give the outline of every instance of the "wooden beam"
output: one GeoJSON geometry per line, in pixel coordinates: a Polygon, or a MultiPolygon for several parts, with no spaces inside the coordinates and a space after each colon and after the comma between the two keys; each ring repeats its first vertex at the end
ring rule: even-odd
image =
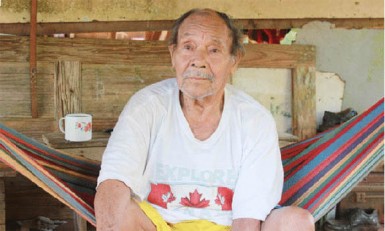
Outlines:
{"type": "Polygon", "coordinates": [[[306,19],[249,19],[235,20],[235,22],[240,28],[249,29],[283,29],[300,28],[306,24],[313,21],[321,21],[328,22],[335,25],[336,28],[356,29],[371,28],[377,28],[384,29],[384,18],[364,18],[360,19],[354,18],[339,19],[321,18],[308,18],[306,19]]]}
{"type": "MultiPolygon", "coordinates": [[[[38,23],[37,30],[39,35],[47,35],[65,33],[76,33],[99,32],[117,32],[121,31],[125,32],[136,31],[155,31],[170,30],[174,21],[170,20],[163,21],[129,21],[93,22],[69,22],[47,23],[38,23]]],[[[0,33],[8,34],[21,35],[29,35],[29,23],[0,23],[0,33]]]]}
{"type": "Polygon", "coordinates": [[[240,68],[248,67],[251,68],[287,68],[291,69],[301,65],[315,66],[316,60],[316,50],[315,46],[309,45],[302,45],[294,44],[289,46],[285,46],[276,44],[245,44],[246,54],[242,59],[239,65],[240,68]]]}
{"type": "Polygon", "coordinates": [[[31,17],[30,22],[31,20],[30,29],[30,81],[31,103],[31,112],[32,118],[37,118],[38,116],[37,94],[37,81],[36,77],[37,73],[36,64],[36,49],[37,19],[37,0],[31,0],[31,17]]]}
{"type": "Polygon", "coordinates": [[[5,192],[4,179],[2,178],[0,178],[0,231],[6,231],[6,213],[5,192]]]}
{"type": "Polygon", "coordinates": [[[87,231],[87,221],[80,216],[80,215],[75,212],[73,212],[74,230],[75,231],[87,231]]]}
{"type": "MultiPolygon", "coordinates": [[[[82,22],[68,22],[46,23],[37,23],[37,35],[46,35],[66,33],[107,32],[112,32],[149,31],[155,31],[170,30],[174,21],[172,20],[162,20],[158,21],[104,21],[82,22]]],[[[345,19],[309,18],[307,19],[234,19],[236,25],[243,29],[281,29],[300,28],[304,25],[312,21],[326,21],[332,23],[338,28],[352,28],[356,29],[369,28],[375,28],[384,29],[384,18],[367,18],[359,19],[355,18],[345,19]]],[[[29,35],[29,23],[0,23],[0,33],[6,34],[23,35],[29,35]]]]}

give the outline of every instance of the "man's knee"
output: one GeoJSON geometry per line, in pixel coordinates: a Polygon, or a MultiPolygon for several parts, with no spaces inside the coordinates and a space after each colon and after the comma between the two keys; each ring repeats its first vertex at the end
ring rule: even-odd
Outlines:
{"type": "Polygon", "coordinates": [[[314,220],[313,216],[311,215],[309,211],[295,206],[288,206],[290,207],[286,207],[285,215],[287,216],[287,221],[290,226],[298,228],[297,230],[313,230],[315,229],[314,220]]]}
{"type": "Polygon", "coordinates": [[[293,230],[310,231],[315,229],[314,219],[310,212],[306,210],[299,207],[293,206],[289,206],[273,210],[271,214],[267,218],[263,225],[263,230],[293,230]]]}
{"type": "Polygon", "coordinates": [[[295,222],[296,221],[297,221],[301,224],[306,225],[312,227],[314,227],[314,219],[310,212],[307,210],[301,208],[299,207],[291,206],[287,208],[289,209],[288,213],[291,214],[292,218],[291,220],[295,222]]]}

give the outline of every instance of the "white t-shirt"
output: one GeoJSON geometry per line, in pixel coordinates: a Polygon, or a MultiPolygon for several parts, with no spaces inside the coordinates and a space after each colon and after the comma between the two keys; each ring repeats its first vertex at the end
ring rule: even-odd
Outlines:
{"type": "Polygon", "coordinates": [[[174,223],[187,220],[204,219],[223,225],[231,225],[233,218],[254,218],[262,221],[277,204],[281,197],[283,181],[283,171],[275,123],[269,112],[251,97],[229,85],[225,89],[225,99],[223,113],[218,128],[208,139],[202,141],[195,138],[183,114],[179,100],[179,90],[175,79],[168,79],[144,88],[133,96],[123,110],[114,129],[103,156],[98,184],[107,179],[116,179],[124,182],[138,197],[151,203],[168,223],[174,223]]]}

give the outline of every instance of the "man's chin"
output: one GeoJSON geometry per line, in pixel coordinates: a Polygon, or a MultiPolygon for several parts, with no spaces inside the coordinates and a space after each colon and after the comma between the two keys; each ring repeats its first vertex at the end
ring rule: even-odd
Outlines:
{"type": "Polygon", "coordinates": [[[183,95],[184,96],[194,100],[201,100],[214,94],[212,93],[214,92],[210,91],[202,92],[190,91],[187,90],[182,88],[181,91],[183,95]]]}
{"type": "Polygon", "coordinates": [[[211,85],[211,82],[210,84],[204,83],[198,83],[201,81],[193,81],[193,83],[190,81],[184,81],[180,87],[181,92],[186,96],[192,99],[202,99],[208,96],[213,95],[213,89],[211,85]]]}

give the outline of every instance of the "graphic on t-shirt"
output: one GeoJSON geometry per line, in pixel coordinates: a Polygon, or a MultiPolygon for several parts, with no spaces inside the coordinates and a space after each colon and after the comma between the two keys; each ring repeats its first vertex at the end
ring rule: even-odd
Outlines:
{"type": "Polygon", "coordinates": [[[210,200],[207,200],[203,198],[201,200],[202,195],[195,188],[194,192],[190,193],[189,192],[189,197],[185,197],[181,198],[180,204],[181,204],[188,207],[200,208],[204,208],[209,206],[210,200]]]}
{"type": "Polygon", "coordinates": [[[152,203],[167,209],[167,204],[175,200],[176,199],[171,191],[171,189],[170,185],[164,184],[151,184],[151,191],[149,195],[148,196],[147,200],[152,203]]]}
{"type": "Polygon", "coordinates": [[[147,200],[151,203],[159,206],[166,209],[186,207],[184,208],[209,208],[215,210],[228,211],[232,211],[232,202],[234,193],[232,189],[225,187],[209,187],[194,185],[179,185],[157,184],[151,183],[151,190],[148,196],[147,200]]]}
{"type": "Polygon", "coordinates": [[[232,204],[233,194],[233,190],[230,189],[225,187],[218,187],[218,192],[217,197],[215,201],[216,204],[221,206],[222,208],[222,210],[232,210],[232,204]]]}
{"type": "Polygon", "coordinates": [[[197,169],[193,168],[176,166],[167,164],[157,163],[155,169],[156,182],[175,182],[175,184],[186,184],[211,185],[230,186],[234,187],[238,178],[238,173],[235,169],[231,168],[223,169],[197,169]]]}

